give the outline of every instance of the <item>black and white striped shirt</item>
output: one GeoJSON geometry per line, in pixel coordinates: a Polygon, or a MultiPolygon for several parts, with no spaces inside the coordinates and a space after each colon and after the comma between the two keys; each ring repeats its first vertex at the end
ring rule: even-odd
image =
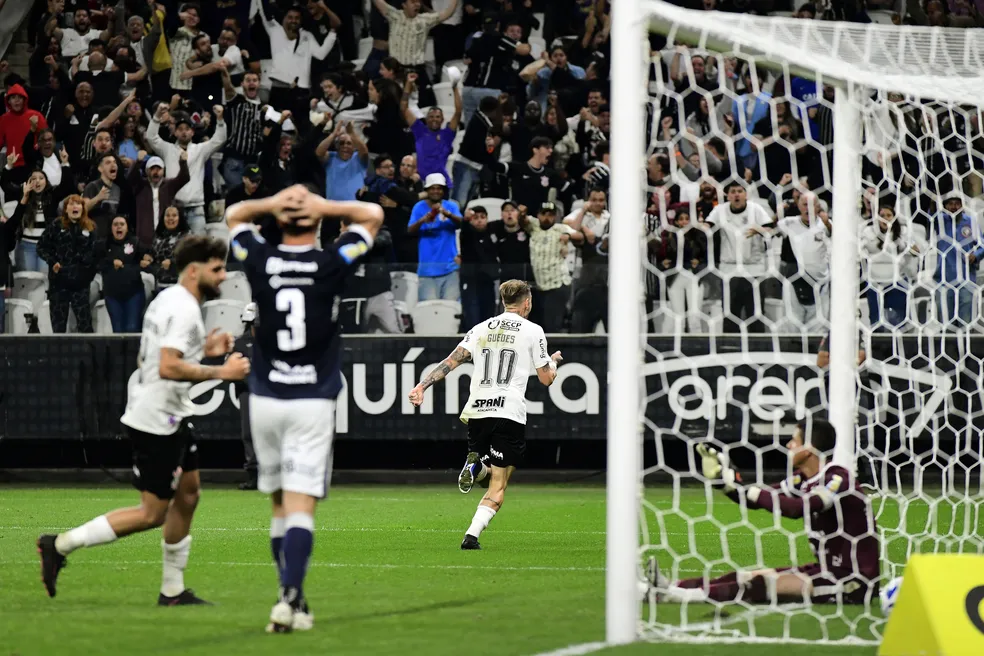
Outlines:
{"type": "Polygon", "coordinates": [[[226,117],[229,127],[228,138],[225,151],[228,156],[246,160],[253,160],[258,156],[263,140],[263,116],[259,99],[252,101],[248,99],[241,93],[237,93],[236,97],[225,105],[226,117]]]}

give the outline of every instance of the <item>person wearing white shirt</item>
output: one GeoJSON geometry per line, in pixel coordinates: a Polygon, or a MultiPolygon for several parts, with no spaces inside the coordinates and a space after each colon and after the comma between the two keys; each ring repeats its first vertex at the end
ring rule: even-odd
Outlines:
{"type": "Polygon", "coordinates": [[[728,185],[727,194],[728,204],[717,205],[705,221],[714,225],[720,235],[720,247],[719,270],[724,283],[723,290],[724,329],[726,333],[751,332],[764,332],[764,325],[758,318],[763,316],[760,283],[766,278],[768,271],[768,241],[772,234],[769,227],[775,223],[774,218],[760,205],[748,202],[746,190],[741,183],[733,182],[728,185]]]}
{"type": "Polygon", "coordinates": [[[292,7],[285,13],[282,24],[266,16],[264,3],[259,1],[259,16],[268,35],[273,59],[269,75],[272,85],[269,104],[281,110],[289,109],[296,118],[307,116],[309,109],[306,102],[310,94],[311,82],[310,76],[312,59],[324,59],[335,45],[338,35],[332,30],[320,45],[315,35],[301,28],[302,17],[301,8],[292,7]]]}
{"type": "Polygon", "coordinates": [[[826,330],[820,323],[825,323],[829,316],[829,266],[830,220],[818,197],[811,193],[802,193],[797,202],[798,216],[781,219],[778,223],[778,229],[789,241],[789,245],[795,258],[798,271],[784,282],[784,294],[788,332],[826,330]]]}
{"type": "Polygon", "coordinates": [[[215,117],[215,131],[211,139],[204,143],[193,144],[194,130],[188,117],[184,116],[177,118],[174,128],[175,143],[166,142],[159,134],[162,121],[167,120],[167,105],[162,102],[151,121],[146,134],[149,145],[165,162],[166,177],[170,178],[177,177],[180,171],[180,152],[186,149],[188,156],[187,164],[191,180],[175,195],[175,202],[184,212],[193,234],[205,234],[206,217],[203,182],[205,165],[211,156],[221,149],[227,139],[227,128],[224,119],[224,108],[220,105],[213,106],[212,112],[215,117]]]}
{"type": "Polygon", "coordinates": [[[863,278],[866,282],[870,325],[877,331],[901,325],[906,320],[909,291],[918,278],[920,258],[928,253],[923,227],[904,223],[891,204],[883,204],[878,210],[878,214],[863,230],[861,235],[863,278]]]}
{"type": "Polygon", "coordinates": [[[60,40],[63,57],[69,59],[73,58],[87,51],[90,43],[98,38],[108,42],[111,36],[108,30],[101,33],[91,28],[91,22],[89,13],[87,9],[81,8],[74,11],[74,28],[55,28],[51,35],[60,40]]]}

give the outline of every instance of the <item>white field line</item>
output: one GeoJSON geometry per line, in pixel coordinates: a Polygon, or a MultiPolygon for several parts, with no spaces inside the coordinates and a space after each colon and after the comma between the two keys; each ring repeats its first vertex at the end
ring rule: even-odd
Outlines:
{"type": "MultiPolygon", "coordinates": [[[[432,565],[408,564],[315,562],[309,562],[308,567],[323,568],[391,569],[427,569],[450,570],[531,571],[564,572],[604,572],[606,567],[513,566],[487,565],[432,565]]],[[[161,566],[161,560],[90,560],[84,562],[85,566],[99,565],[112,567],[141,566],[161,566]]],[[[194,566],[200,565],[216,567],[258,567],[274,569],[271,561],[258,562],[202,561],[194,560],[194,566]]],[[[37,566],[37,560],[0,560],[0,566],[37,566]]]]}

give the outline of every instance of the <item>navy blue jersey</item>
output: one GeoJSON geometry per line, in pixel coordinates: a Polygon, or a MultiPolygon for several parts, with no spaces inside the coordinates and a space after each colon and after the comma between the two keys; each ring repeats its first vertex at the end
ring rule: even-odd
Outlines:
{"type": "Polygon", "coordinates": [[[320,398],[335,399],[341,390],[341,352],[337,318],[346,276],[372,246],[372,239],[365,230],[355,226],[325,249],[268,244],[250,225],[233,231],[231,245],[232,256],[241,263],[249,281],[259,312],[248,383],[251,394],[281,399],[320,398]]]}

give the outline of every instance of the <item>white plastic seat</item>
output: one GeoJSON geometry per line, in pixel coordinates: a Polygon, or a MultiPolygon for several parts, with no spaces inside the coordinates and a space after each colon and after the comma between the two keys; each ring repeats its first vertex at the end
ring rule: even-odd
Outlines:
{"type": "Polygon", "coordinates": [[[92,310],[93,330],[94,334],[106,335],[110,335],[114,333],[113,327],[106,303],[105,299],[99,299],[93,306],[92,310]]]}
{"type": "Polygon", "coordinates": [[[32,308],[31,313],[35,314],[39,311],[47,296],[48,279],[46,274],[38,272],[17,272],[13,274],[13,286],[11,298],[22,299],[30,303],[32,308]]]}
{"type": "Polygon", "coordinates": [[[435,300],[418,302],[410,311],[414,325],[414,333],[420,335],[455,335],[459,333],[461,306],[457,301],[435,300]]]}
{"type": "Polygon", "coordinates": [[[391,281],[391,290],[394,296],[394,300],[405,305],[408,313],[417,304],[419,281],[416,273],[403,271],[395,271],[390,273],[391,281]]]}
{"type": "Polygon", "coordinates": [[[223,221],[210,223],[206,223],[206,234],[211,237],[219,238],[225,241],[229,240],[230,233],[227,224],[223,221]]]}
{"type": "Polygon", "coordinates": [[[202,306],[206,333],[210,333],[214,329],[229,333],[236,337],[243,333],[244,327],[241,316],[246,303],[230,300],[216,300],[207,302],[202,306]]]}
{"type": "Polygon", "coordinates": [[[97,272],[90,284],[89,293],[89,300],[90,306],[94,306],[97,300],[101,297],[103,286],[103,279],[101,274],[97,272]]]}
{"type": "Polygon", "coordinates": [[[20,335],[28,334],[30,326],[27,316],[35,313],[32,304],[28,300],[17,298],[11,298],[6,300],[5,309],[5,331],[7,334],[20,335]]]}
{"type": "Polygon", "coordinates": [[[482,198],[477,198],[472,200],[468,203],[467,208],[473,208],[476,206],[481,206],[485,208],[488,214],[488,221],[497,221],[501,220],[501,207],[504,199],[492,197],[486,197],[482,198]]]}
{"type": "Polygon", "coordinates": [[[363,60],[367,59],[372,50],[373,39],[371,37],[368,37],[360,39],[358,47],[358,57],[363,60]]]}
{"type": "Polygon", "coordinates": [[[530,33],[530,37],[536,37],[542,39],[543,35],[543,27],[545,23],[545,16],[544,12],[535,12],[533,15],[536,20],[539,21],[539,27],[532,28],[530,33]]]}
{"type": "MultiPolygon", "coordinates": [[[[37,316],[38,320],[38,325],[40,334],[45,335],[53,335],[54,333],[50,313],[50,301],[45,300],[37,316]]],[[[70,334],[77,332],[77,320],[73,311],[70,308],[68,318],[66,332],[70,334]]]]}
{"type": "Polygon", "coordinates": [[[157,282],[154,276],[148,272],[142,271],[141,274],[141,278],[143,283],[145,294],[145,304],[149,303],[149,300],[152,298],[157,287],[157,282]]]}
{"type": "Polygon", "coordinates": [[[546,41],[542,38],[531,35],[528,40],[528,42],[531,47],[531,51],[530,55],[535,59],[539,59],[541,55],[546,49],[546,41]]]}
{"type": "Polygon", "coordinates": [[[231,271],[227,273],[226,280],[222,282],[219,288],[220,292],[220,299],[225,300],[241,301],[243,303],[249,303],[252,299],[251,289],[248,282],[245,272],[239,271],[231,271]]]}
{"type": "Polygon", "coordinates": [[[436,100],[436,104],[440,106],[452,106],[453,108],[454,103],[452,85],[448,82],[441,82],[443,83],[434,84],[432,87],[436,100]]]}

